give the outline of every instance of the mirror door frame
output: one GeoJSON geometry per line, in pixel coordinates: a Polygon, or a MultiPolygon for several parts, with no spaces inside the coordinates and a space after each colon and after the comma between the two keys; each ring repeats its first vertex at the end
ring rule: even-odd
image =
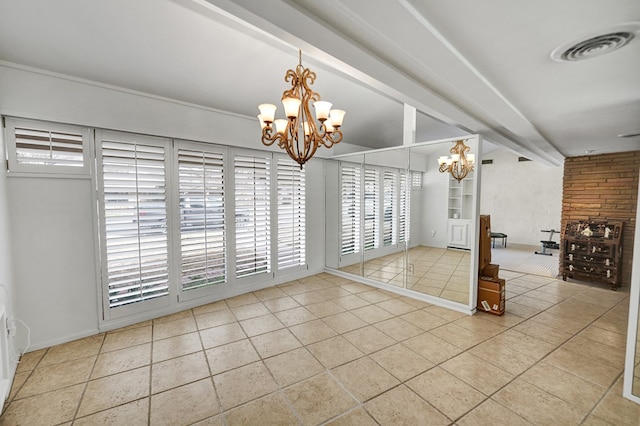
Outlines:
{"type": "Polygon", "coordinates": [[[640,186],[638,192],[638,200],[636,214],[636,222],[634,238],[634,248],[632,266],[633,264],[630,288],[630,294],[627,335],[623,390],[623,396],[632,401],[640,404],[640,393],[636,394],[633,393],[634,385],[633,387],[636,353],[640,352],[640,338],[639,334],[640,310],[640,228],[639,224],[640,216],[640,186]]]}
{"type": "MultiPolygon", "coordinates": [[[[362,155],[365,159],[367,154],[378,153],[386,151],[405,149],[409,155],[412,149],[422,146],[447,143],[462,139],[468,142],[476,154],[474,189],[472,208],[471,256],[469,272],[469,296],[467,304],[460,303],[408,289],[387,284],[366,277],[351,274],[332,268],[328,267],[325,259],[325,271],[343,277],[355,280],[372,286],[390,291],[470,315],[476,312],[478,273],[478,254],[477,249],[480,225],[479,221],[481,168],[482,140],[481,135],[471,135],[463,137],[456,137],[418,143],[411,145],[406,145],[376,150],[361,151],[343,155],[339,155],[326,159],[338,161],[357,155],[362,155]]],[[[406,244],[404,254],[406,259],[407,255],[406,244]]],[[[409,161],[406,169],[410,171],[409,161]]]]}

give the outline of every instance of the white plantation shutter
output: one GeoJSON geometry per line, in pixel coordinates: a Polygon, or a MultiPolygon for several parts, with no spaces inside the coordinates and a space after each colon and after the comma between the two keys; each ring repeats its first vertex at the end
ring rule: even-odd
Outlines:
{"type": "Polygon", "coordinates": [[[236,278],[271,272],[270,225],[270,158],[265,157],[242,155],[236,155],[234,159],[235,189],[236,256],[236,278]]]}
{"type": "Polygon", "coordinates": [[[29,171],[55,173],[68,173],[73,174],[88,173],[87,156],[88,130],[80,127],[54,123],[7,118],[6,122],[9,138],[9,170],[14,171],[29,171]]]}
{"type": "Polygon", "coordinates": [[[341,167],[341,255],[359,253],[360,249],[360,237],[361,181],[361,168],[342,164],[341,167]]]}
{"type": "Polygon", "coordinates": [[[422,186],[422,172],[413,171],[412,173],[411,171],[412,181],[412,187],[417,188],[421,188],[422,186]]]}
{"type": "Polygon", "coordinates": [[[379,174],[378,170],[372,169],[365,169],[364,180],[364,250],[371,250],[379,247],[379,194],[380,190],[379,179],[379,174]]]}
{"type": "Polygon", "coordinates": [[[225,189],[224,154],[220,152],[186,149],[178,149],[177,154],[178,165],[181,269],[181,284],[184,291],[226,282],[226,246],[224,193],[225,189]]]}
{"type": "Polygon", "coordinates": [[[383,242],[384,246],[395,245],[397,242],[397,227],[396,223],[397,211],[397,189],[396,191],[397,184],[396,173],[393,171],[385,170],[383,187],[384,191],[383,198],[383,206],[384,210],[383,219],[383,242]]]}
{"type": "Polygon", "coordinates": [[[100,182],[102,197],[101,203],[104,234],[103,250],[106,261],[105,275],[108,286],[108,306],[112,308],[162,297],[168,294],[168,275],[167,202],[165,167],[165,147],[159,143],[112,140],[103,137],[100,143],[100,161],[101,169],[100,182]]]}
{"type": "Polygon", "coordinates": [[[293,160],[281,158],[277,162],[277,204],[278,212],[277,216],[278,224],[278,270],[306,264],[306,244],[305,171],[293,160]]]}
{"type": "Polygon", "coordinates": [[[409,240],[410,208],[411,190],[410,186],[411,182],[408,181],[407,172],[400,172],[400,192],[399,215],[398,238],[398,243],[403,243],[409,240]]]}

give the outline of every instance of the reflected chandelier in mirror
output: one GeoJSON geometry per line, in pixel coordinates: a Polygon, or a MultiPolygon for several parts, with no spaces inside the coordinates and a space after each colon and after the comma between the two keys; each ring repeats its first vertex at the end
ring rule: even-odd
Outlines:
{"type": "Polygon", "coordinates": [[[448,172],[459,182],[467,176],[469,172],[474,171],[475,154],[469,153],[470,147],[466,146],[463,140],[457,140],[454,147],[450,149],[451,157],[443,156],[438,158],[439,171],[442,173],[448,172]]]}

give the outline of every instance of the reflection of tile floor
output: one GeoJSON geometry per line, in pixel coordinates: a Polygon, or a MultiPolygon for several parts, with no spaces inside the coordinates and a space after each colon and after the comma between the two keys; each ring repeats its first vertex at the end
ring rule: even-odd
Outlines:
{"type": "Polygon", "coordinates": [[[498,423],[512,425],[539,424],[638,424],[640,406],[621,397],[628,293],[555,280],[551,278],[504,272],[508,288],[507,313],[500,317],[484,313],[468,316],[327,274],[322,274],[181,312],[176,314],[24,355],[19,365],[6,410],[0,419],[0,424],[52,425],[56,424],[173,425],[341,424],[374,425],[418,424],[471,425],[498,423]]]}
{"type": "MultiPolygon", "coordinates": [[[[470,258],[470,253],[467,251],[451,249],[420,246],[409,249],[408,261],[413,270],[409,269],[407,276],[407,288],[423,293],[466,304],[468,303],[468,297],[470,258]]],[[[398,286],[404,287],[404,253],[397,253],[366,261],[364,265],[364,276],[371,279],[398,286]]],[[[351,265],[340,269],[341,271],[361,275],[360,265],[351,265]]]]}

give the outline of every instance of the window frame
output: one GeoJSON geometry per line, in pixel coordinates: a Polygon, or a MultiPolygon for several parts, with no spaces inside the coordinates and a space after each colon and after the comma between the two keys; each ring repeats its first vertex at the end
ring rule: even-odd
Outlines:
{"type": "Polygon", "coordinates": [[[233,257],[229,250],[231,240],[235,240],[234,222],[229,219],[232,208],[232,190],[230,189],[231,181],[229,160],[231,156],[228,148],[224,146],[184,140],[173,139],[173,155],[172,159],[174,175],[170,178],[176,182],[173,193],[175,212],[172,222],[171,232],[173,236],[175,257],[171,260],[174,266],[174,279],[177,292],[178,302],[183,302],[218,295],[223,295],[228,292],[235,277],[229,274],[233,257]],[[224,282],[213,284],[191,289],[184,289],[182,282],[182,249],[180,191],[179,150],[222,154],[223,158],[224,189],[223,193],[224,201],[224,238],[225,278],[224,282]]]}
{"type": "Polygon", "coordinates": [[[372,250],[376,250],[380,248],[382,239],[381,228],[382,216],[381,212],[382,200],[380,196],[381,186],[381,177],[380,168],[376,167],[365,167],[363,180],[364,188],[362,192],[363,196],[362,211],[363,209],[363,232],[362,239],[364,252],[372,250]],[[368,217],[367,212],[368,207],[374,212],[368,217]],[[372,185],[368,188],[373,190],[373,192],[367,192],[368,185],[372,185]],[[371,240],[371,246],[367,247],[368,241],[371,240]]]}
{"type": "Polygon", "coordinates": [[[276,240],[274,230],[277,232],[277,227],[273,218],[272,212],[276,212],[275,201],[273,196],[274,178],[274,158],[273,153],[262,151],[243,149],[232,149],[229,157],[230,171],[233,177],[230,195],[232,199],[233,211],[227,211],[228,217],[233,217],[233,230],[232,247],[229,248],[229,255],[232,260],[229,266],[229,270],[228,274],[229,278],[233,277],[234,282],[241,288],[263,280],[265,276],[275,277],[275,272],[277,269],[276,259],[274,257],[274,249],[276,249],[274,240],[276,240]],[[268,245],[269,249],[268,259],[267,263],[268,267],[266,271],[252,273],[238,276],[238,223],[236,219],[238,212],[237,196],[238,192],[238,182],[236,172],[236,161],[237,157],[250,157],[263,159],[269,161],[269,170],[267,175],[269,179],[268,224],[269,233],[268,237],[269,241],[268,245]]]}
{"type": "Polygon", "coordinates": [[[398,178],[399,183],[398,204],[398,245],[410,244],[411,203],[412,180],[412,171],[400,170],[398,178]]]}
{"type": "Polygon", "coordinates": [[[149,300],[145,300],[111,308],[109,297],[109,275],[106,242],[105,200],[104,181],[104,168],[102,142],[107,139],[129,143],[133,139],[147,145],[164,148],[164,156],[165,200],[166,224],[172,223],[173,211],[173,193],[172,189],[173,181],[172,177],[173,173],[171,158],[171,139],[161,138],[143,135],[105,130],[96,130],[95,144],[97,193],[99,233],[99,257],[100,283],[101,287],[103,320],[108,321],[169,307],[175,294],[176,285],[172,283],[174,275],[172,259],[175,259],[174,244],[172,232],[166,232],[166,265],[168,276],[168,285],[167,294],[149,300]]]}
{"type": "Polygon", "coordinates": [[[399,181],[399,170],[385,167],[382,171],[382,183],[381,187],[382,205],[381,225],[382,229],[381,240],[383,248],[394,248],[398,246],[399,214],[399,193],[398,189],[399,181]],[[389,216],[387,216],[387,209],[390,209],[389,216]]]}
{"type": "Polygon", "coordinates": [[[286,275],[308,269],[309,235],[309,219],[308,190],[308,174],[304,168],[302,171],[304,178],[302,191],[304,191],[304,201],[303,205],[304,211],[304,248],[304,254],[302,257],[302,262],[282,268],[280,266],[280,253],[277,246],[280,240],[280,232],[279,221],[281,208],[280,203],[279,183],[280,165],[283,160],[287,163],[287,167],[291,167],[299,169],[299,165],[288,156],[283,154],[275,154],[273,157],[273,162],[276,166],[274,171],[275,177],[271,182],[275,182],[275,188],[276,220],[274,221],[276,226],[276,238],[273,239],[275,244],[273,251],[276,255],[274,259],[274,263],[276,276],[286,275]]]}
{"type": "Polygon", "coordinates": [[[6,137],[6,155],[8,163],[8,173],[30,173],[60,175],[78,176],[79,175],[89,176],[91,171],[89,158],[91,158],[90,147],[90,128],[81,126],[51,122],[50,121],[16,118],[14,117],[3,117],[6,137]],[[32,129],[53,132],[68,133],[79,134],[82,138],[82,166],[55,165],[53,164],[37,164],[23,163],[19,161],[16,134],[16,128],[22,127],[32,129]]]}
{"type": "Polygon", "coordinates": [[[278,240],[280,231],[276,215],[279,210],[278,175],[281,159],[290,160],[288,156],[259,149],[243,148],[138,133],[32,119],[3,116],[7,176],[12,174],[16,178],[49,178],[84,179],[90,182],[94,229],[96,272],[95,270],[99,328],[104,329],[136,319],[150,318],[156,313],[173,311],[186,302],[186,306],[192,306],[198,298],[204,302],[275,285],[278,277],[296,277],[308,270],[310,261],[309,224],[312,215],[309,209],[309,173],[305,171],[300,195],[296,195],[298,200],[297,227],[305,226],[303,231],[293,230],[299,244],[295,245],[287,257],[297,258],[293,265],[283,264],[278,255],[278,240]],[[213,286],[223,288],[220,292],[212,290],[211,286],[184,291],[181,278],[180,201],[179,150],[210,151],[223,153],[224,174],[225,232],[226,282],[213,286]],[[237,233],[235,227],[235,172],[233,162],[236,155],[269,159],[269,182],[267,210],[269,214],[270,266],[268,279],[262,274],[240,278],[235,278],[237,233]],[[148,252],[158,247],[145,248],[144,221],[154,228],[145,236],[154,232],[161,220],[165,235],[158,241],[160,254],[148,252]],[[151,164],[139,165],[135,145],[148,145],[155,148],[140,150],[151,164]],[[138,186],[137,178],[141,173],[151,180],[146,182],[152,186],[138,186]],[[145,256],[145,251],[152,258],[153,265],[135,259],[145,256]],[[157,199],[155,190],[162,186],[162,192],[157,199]],[[304,254],[296,255],[295,250],[303,250],[304,254]],[[31,159],[44,164],[30,164],[31,159]],[[123,244],[116,248],[110,244],[123,244]],[[304,220],[300,217],[304,208],[304,220]],[[21,158],[20,150],[26,153],[21,158]]]}
{"type": "Polygon", "coordinates": [[[340,236],[339,247],[340,265],[351,264],[354,257],[362,259],[362,219],[363,207],[362,203],[363,199],[363,170],[360,163],[341,162],[339,172],[340,203],[339,222],[340,236]],[[349,241],[352,247],[350,250],[345,250],[345,217],[349,217],[350,229],[349,241]],[[345,216],[344,212],[347,205],[345,202],[345,191],[346,189],[353,190],[348,200],[352,201],[348,206],[353,210],[352,214],[345,216]],[[349,188],[345,188],[345,167],[354,170],[349,173],[349,177],[353,177],[349,188]]]}

